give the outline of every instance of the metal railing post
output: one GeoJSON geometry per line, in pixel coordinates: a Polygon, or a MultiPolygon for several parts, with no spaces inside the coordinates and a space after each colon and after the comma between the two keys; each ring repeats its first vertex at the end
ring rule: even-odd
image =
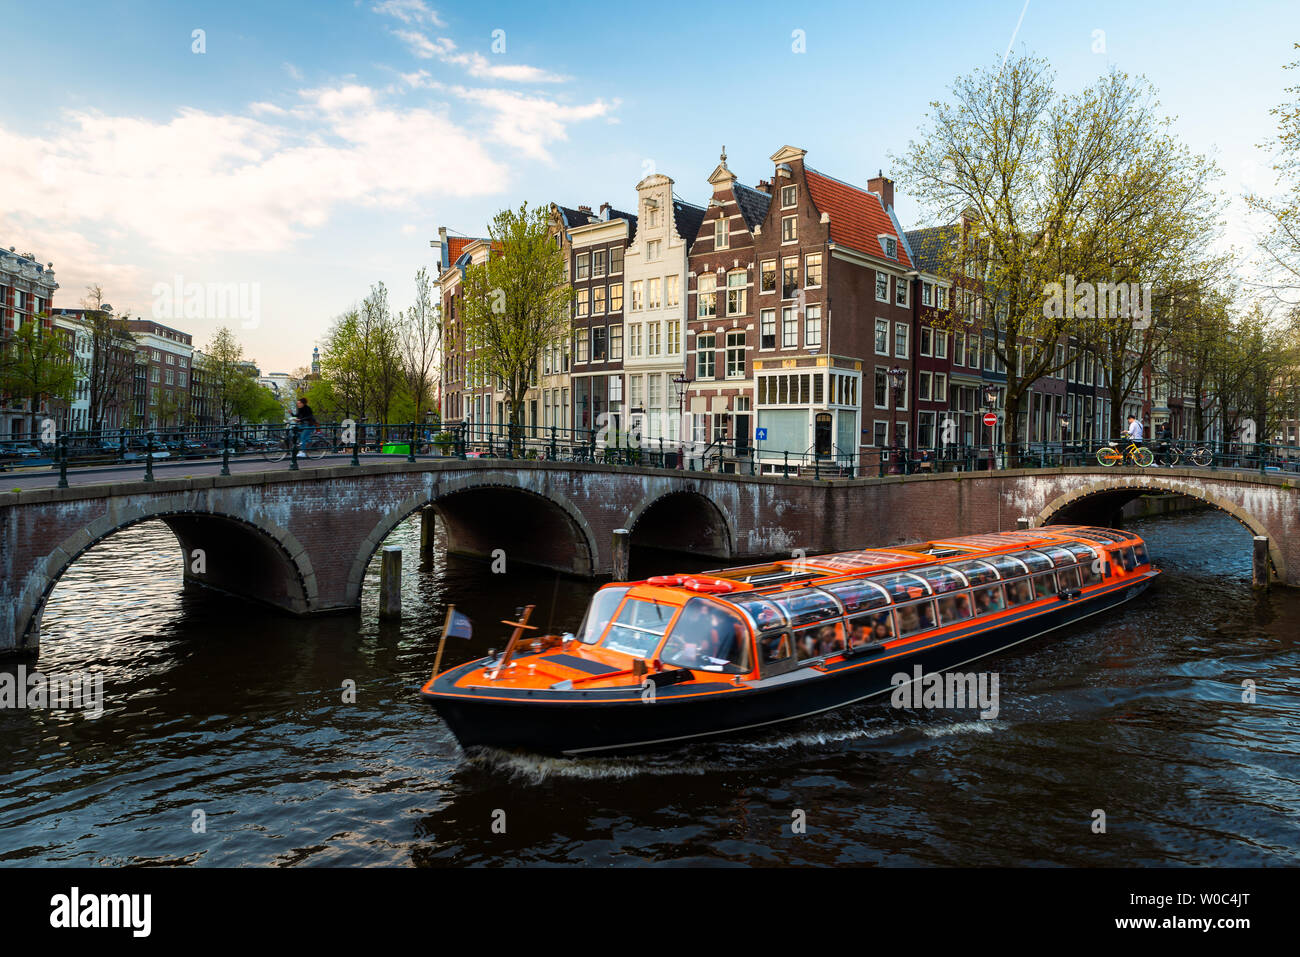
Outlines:
{"type": "Polygon", "coordinates": [[[68,488],[67,473],[68,443],[68,437],[64,434],[60,434],[58,438],[59,474],[58,488],[68,488]]]}
{"type": "Polygon", "coordinates": [[[408,463],[416,463],[415,447],[416,427],[412,422],[409,427],[410,431],[409,435],[408,450],[408,463]]]}
{"type": "Polygon", "coordinates": [[[229,428],[224,428],[222,435],[222,466],[220,474],[227,477],[231,474],[229,466],[230,436],[230,432],[229,428]]]}
{"type": "Polygon", "coordinates": [[[154,482],[153,469],[153,445],[154,433],[151,431],[146,434],[146,446],[145,451],[146,455],[145,470],[145,476],[143,481],[150,482],[154,482]]]}
{"type": "Polygon", "coordinates": [[[288,447],[289,463],[289,470],[294,471],[298,471],[298,446],[297,437],[292,427],[286,426],[286,443],[288,447]]]}

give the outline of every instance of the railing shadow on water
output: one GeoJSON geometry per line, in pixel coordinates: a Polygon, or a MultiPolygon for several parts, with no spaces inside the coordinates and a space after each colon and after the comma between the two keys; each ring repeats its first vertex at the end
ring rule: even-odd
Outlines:
{"type": "MultiPolygon", "coordinates": [[[[69,473],[107,468],[140,468],[145,481],[153,481],[155,468],[190,462],[221,463],[220,475],[230,474],[231,463],[261,461],[269,468],[299,469],[302,464],[329,457],[332,464],[360,465],[362,461],[416,461],[439,458],[486,459],[579,463],[728,474],[823,479],[929,475],[948,472],[1103,467],[1129,444],[1123,439],[1102,443],[1060,441],[938,446],[887,446],[848,451],[833,444],[799,450],[775,449],[768,443],[724,439],[684,441],[675,436],[648,436],[616,430],[464,423],[445,426],[437,423],[328,423],[309,428],[292,425],[239,425],[159,431],[112,430],[61,434],[53,444],[18,440],[0,441],[0,470],[57,470],[62,488],[69,473]]],[[[1154,459],[1148,468],[1184,468],[1281,473],[1300,472],[1300,447],[1255,443],[1197,443],[1159,440],[1145,444],[1154,459]]],[[[1137,467],[1136,463],[1124,457],[1122,465],[1137,467]]]]}

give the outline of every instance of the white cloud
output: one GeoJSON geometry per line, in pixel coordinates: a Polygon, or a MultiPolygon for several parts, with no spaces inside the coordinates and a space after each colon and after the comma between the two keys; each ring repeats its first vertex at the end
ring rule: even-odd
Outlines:
{"type": "Polygon", "coordinates": [[[394,34],[407,45],[412,54],[422,59],[437,59],[444,63],[462,67],[472,76],[482,79],[524,83],[553,83],[564,82],[569,78],[535,67],[519,64],[494,63],[482,54],[475,52],[457,52],[457,46],[452,40],[442,37],[431,39],[419,31],[395,30],[394,34]]]}
{"type": "Polygon", "coordinates": [[[473,89],[451,87],[456,95],[491,111],[494,115],[490,125],[494,138],[514,148],[527,157],[549,161],[546,145],[554,141],[567,141],[567,128],[570,124],[606,116],[619,104],[617,100],[607,102],[600,100],[578,105],[566,105],[542,98],[499,89],[473,89]]]}
{"type": "Polygon", "coordinates": [[[445,26],[436,11],[432,10],[421,0],[382,0],[371,7],[372,11],[381,15],[391,16],[404,22],[413,24],[426,23],[436,26],[445,26]]]}

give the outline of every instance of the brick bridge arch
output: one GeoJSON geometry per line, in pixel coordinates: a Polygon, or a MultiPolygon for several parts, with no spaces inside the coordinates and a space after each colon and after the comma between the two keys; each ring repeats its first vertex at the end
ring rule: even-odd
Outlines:
{"type": "Polygon", "coordinates": [[[41,561],[18,595],[14,610],[18,634],[17,651],[37,642],[42,616],[49,598],[64,574],[82,555],[118,533],[148,521],[162,521],[177,538],[185,582],[229,592],[301,615],[317,610],[317,581],[310,554],[291,532],[262,516],[253,517],[194,507],[188,496],[163,496],[149,505],[137,504],[101,515],[58,543],[41,561]],[[196,548],[203,550],[202,573],[193,571],[196,548]],[[246,586],[250,581],[263,583],[265,590],[260,593],[246,586]]]}
{"type": "MultiPolygon", "coordinates": [[[[517,473],[502,470],[487,475],[475,474],[457,477],[414,493],[398,504],[377,523],[358,548],[348,575],[347,594],[359,604],[367,567],[385,539],[402,523],[423,508],[432,507],[441,519],[454,551],[486,557],[491,555],[494,531],[472,530],[474,519],[463,513],[473,510],[473,503],[466,503],[460,508],[456,497],[501,494],[519,497],[532,506],[548,510],[552,530],[564,529],[574,547],[567,572],[590,578],[598,573],[599,552],[591,525],[578,507],[559,489],[547,489],[544,493],[528,486],[517,473]]],[[[521,560],[534,564],[554,566],[554,562],[530,560],[526,553],[521,560]]],[[[515,547],[515,543],[502,537],[495,547],[515,547]]]]}
{"type": "Polygon", "coordinates": [[[737,537],[734,519],[713,499],[692,485],[684,488],[652,494],[642,501],[629,513],[624,525],[631,533],[631,545],[687,552],[723,559],[736,557],[737,537]],[[648,517],[662,516],[662,524],[655,527],[644,521],[648,517]]]}
{"type": "Polygon", "coordinates": [[[1032,519],[1031,525],[1038,526],[1060,522],[1079,524],[1071,515],[1089,502],[1101,499],[1110,499],[1116,512],[1135,497],[1151,493],[1173,493],[1203,502],[1229,515],[1255,536],[1263,536],[1269,539],[1269,554],[1276,576],[1282,581],[1288,581],[1287,562],[1285,552],[1277,536],[1263,522],[1240,505],[1206,489],[1204,485],[1168,478],[1142,476],[1106,481],[1100,481],[1064,492],[1047,503],[1032,519]]]}

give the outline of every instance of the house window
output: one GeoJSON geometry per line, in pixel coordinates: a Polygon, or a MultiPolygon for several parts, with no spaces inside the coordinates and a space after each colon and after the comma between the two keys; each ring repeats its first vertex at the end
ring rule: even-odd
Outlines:
{"type": "Polygon", "coordinates": [[[609,312],[613,313],[622,311],[623,305],[623,284],[620,282],[609,284],[609,312]]]}
{"type": "Polygon", "coordinates": [[[662,308],[662,284],[661,280],[657,278],[646,280],[647,286],[647,291],[646,308],[649,310],[656,310],[662,308]]]}
{"type": "Polygon", "coordinates": [[[647,357],[659,356],[661,352],[661,324],[657,322],[647,323],[647,357]]]}
{"type": "Polygon", "coordinates": [[[592,271],[593,277],[598,278],[605,276],[606,272],[606,253],[603,249],[592,252],[592,271]]]}
{"type": "Polygon", "coordinates": [[[631,300],[630,307],[632,311],[639,311],[643,309],[643,282],[639,280],[631,282],[631,300]]]}
{"type": "Polygon", "coordinates": [[[887,408],[888,404],[888,378],[887,371],[882,367],[877,367],[875,371],[874,398],[874,403],[876,408],[887,408]]]}
{"type": "Polygon", "coordinates": [[[796,206],[797,192],[797,186],[790,185],[782,187],[781,192],[781,204],[783,208],[790,208],[796,206]]]}
{"type": "Polygon", "coordinates": [[[782,217],[782,243],[797,241],[796,224],[797,217],[793,216],[782,217]]]}
{"type": "Polygon", "coordinates": [[[651,199],[646,201],[645,211],[645,215],[647,226],[652,227],[657,227],[660,223],[660,211],[656,200],[651,199]]]}
{"type": "Polygon", "coordinates": [[[789,299],[795,296],[798,286],[797,278],[798,266],[798,257],[790,257],[783,260],[782,265],[782,299],[789,299]]]}
{"type": "Polygon", "coordinates": [[[930,401],[932,378],[931,372],[926,371],[922,371],[918,373],[918,400],[930,401]]]}
{"type": "Polygon", "coordinates": [[[592,288],[592,313],[595,315],[603,315],[606,311],[606,287],[603,285],[598,285],[592,288]]]}
{"type": "Polygon", "coordinates": [[[716,316],[716,298],[717,278],[714,273],[701,273],[697,281],[697,318],[707,318],[716,316]]]}
{"type": "Polygon", "coordinates": [[[784,307],[782,311],[782,348],[792,348],[798,346],[798,325],[796,309],[792,307],[784,307]]]}
{"type": "Polygon", "coordinates": [[[672,275],[665,278],[665,305],[670,308],[680,305],[680,275],[672,275]]]}
{"type": "Polygon", "coordinates": [[[575,362],[584,363],[588,361],[589,347],[589,339],[588,330],[584,329],[577,332],[575,340],[575,362]]]}
{"type": "Polygon", "coordinates": [[[888,302],[888,275],[877,271],[876,276],[876,300],[882,302],[888,302]]]}
{"type": "Polygon", "coordinates": [[[920,355],[928,357],[932,355],[933,331],[931,327],[926,326],[922,326],[920,332],[920,355]]]}
{"type": "Polygon", "coordinates": [[[661,242],[658,240],[650,240],[646,244],[647,261],[657,261],[660,257],[661,242]]]}
{"type": "Polygon", "coordinates": [[[761,263],[760,276],[761,274],[760,289],[760,293],[771,293],[776,291],[776,260],[766,260],[761,263]]]}
{"type": "Polygon", "coordinates": [[[591,357],[593,362],[602,362],[606,361],[607,355],[607,329],[603,326],[592,327],[592,355],[591,357]]]}
{"type": "Polygon", "coordinates": [[[620,361],[623,357],[623,326],[615,324],[609,327],[609,356],[612,361],[620,361]]]}
{"type": "Polygon", "coordinates": [[[729,221],[724,215],[714,222],[714,244],[716,250],[729,247],[729,221]]]}
{"type": "Polygon", "coordinates": [[[894,353],[896,358],[908,358],[909,350],[909,335],[910,331],[908,325],[904,323],[895,323],[895,351],[894,353]]]}
{"type": "Polygon", "coordinates": [[[884,237],[884,251],[886,256],[891,259],[897,259],[897,240],[892,237],[884,237]]]}
{"type": "Polygon", "coordinates": [[[810,254],[805,257],[805,286],[809,288],[820,287],[822,284],[822,257],[820,253],[815,254],[810,254]]]}
{"type": "Polygon", "coordinates": [[[946,403],[947,399],[947,378],[945,373],[935,373],[933,381],[932,398],[934,402],[946,403]]]}
{"type": "Polygon", "coordinates": [[[934,337],[934,354],[936,358],[942,359],[946,359],[948,354],[948,332],[941,330],[935,330],[934,337]]]}
{"type": "Polygon", "coordinates": [[[822,339],[821,320],[821,305],[808,305],[805,311],[805,345],[809,347],[820,347],[822,339]]]}
{"type": "Polygon", "coordinates": [[[888,342],[889,334],[889,325],[887,320],[881,319],[876,319],[875,324],[875,353],[882,355],[889,355],[889,346],[888,342]]]}
{"type": "Polygon", "coordinates": [[[909,297],[908,299],[909,281],[901,277],[895,278],[895,299],[896,305],[904,307],[908,305],[909,297]]]}
{"type": "Polygon", "coordinates": [[[885,447],[887,440],[887,432],[888,424],[886,421],[876,420],[873,423],[873,445],[880,447],[885,447]]]}
{"type": "Polygon", "coordinates": [[[760,349],[774,349],[776,345],[776,314],[774,309],[765,309],[760,311],[760,349]]]}
{"type": "Polygon", "coordinates": [[[731,379],[743,379],[745,375],[745,344],[746,334],[742,332],[728,332],[726,339],[726,378],[731,379]]]}
{"type": "Polygon", "coordinates": [[[936,307],[945,310],[948,308],[948,291],[947,287],[939,286],[935,289],[936,295],[936,307]]]}
{"type": "Polygon", "coordinates": [[[628,355],[633,358],[639,358],[642,353],[642,326],[639,322],[628,326],[628,355]]]}
{"type": "Polygon", "coordinates": [[[667,323],[667,355],[674,355],[680,354],[681,348],[681,325],[679,320],[669,320],[667,323]]]}
{"type": "Polygon", "coordinates": [[[609,249],[609,271],[611,275],[621,273],[623,270],[624,248],[620,245],[609,249]]]}
{"type": "Polygon", "coordinates": [[[589,315],[589,290],[584,288],[577,291],[576,296],[576,315],[579,317],[585,317],[589,315]]]}
{"type": "Polygon", "coordinates": [[[697,362],[696,379],[714,379],[716,359],[715,346],[715,334],[709,334],[702,334],[697,337],[696,357],[697,362]]]}
{"type": "Polygon", "coordinates": [[[584,280],[590,278],[590,258],[588,253],[576,255],[575,260],[576,264],[575,275],[575,280],[584,280]]]}
{"type": "Polygon", "coordinates": [[[934,287],[932,283],[923,281],[921,286],[922,298],[922,305],[927,306],[933,305],[933,295],[934,287]]]}
{"type": "Polygon", "coordinates": [[[746,271],[742,269],[732,271],[727,274],[727,315],[738,315],[746,312],[746,284],[747,280],[746,271]]]}

